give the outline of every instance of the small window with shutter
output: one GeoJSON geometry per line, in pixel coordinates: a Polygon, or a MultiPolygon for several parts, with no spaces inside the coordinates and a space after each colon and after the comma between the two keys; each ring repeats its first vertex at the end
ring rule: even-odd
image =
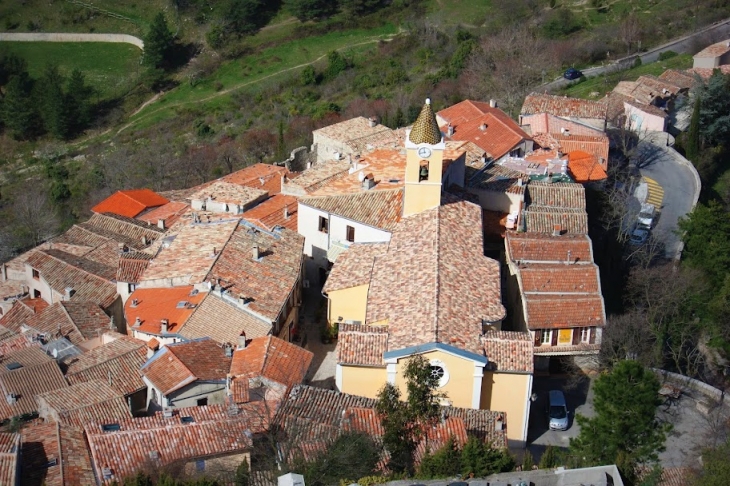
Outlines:
{"type": "Polygon", "coordinates": [[[348,242],[354,242],[355,240],[355,228],[351,226],[348,225],[346,228],[346,238],[348,242]]]}

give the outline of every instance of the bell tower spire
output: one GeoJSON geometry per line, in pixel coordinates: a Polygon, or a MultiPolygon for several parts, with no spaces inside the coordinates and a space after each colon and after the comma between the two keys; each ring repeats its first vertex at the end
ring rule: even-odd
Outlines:
{"type": "Polygon", "coordinates": [[[426,99],[421,111],[410,131],[406,135],[406,160],[405,187],[403,207],[403,216],[409,216],[440,205],[443,164],[443,156],[445,144],[429,99],[426,99]]]}

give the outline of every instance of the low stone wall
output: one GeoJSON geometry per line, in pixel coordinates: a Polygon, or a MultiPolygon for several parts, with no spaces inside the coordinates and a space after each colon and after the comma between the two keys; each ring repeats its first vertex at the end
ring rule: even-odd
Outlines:
{"type": "Polygon", "coordinates": [[[119,43],[125,43],[133,45],[144,51],[144,44],[142,40],[136,37],[125,34],[104,34],[64,33],[0,33],[0,41],[27,42],[96,42],[119,43]]]}
{"type": "Polygon", "coordinates": [[[661,382],[670,384],[682,389],[684,393],[687,392],[697,400],[702,400],[717,405],[725,404],[724,396],[724,392],[708,384],[692,378],[664,370],[656,369],[652,369],[661,382]]]}

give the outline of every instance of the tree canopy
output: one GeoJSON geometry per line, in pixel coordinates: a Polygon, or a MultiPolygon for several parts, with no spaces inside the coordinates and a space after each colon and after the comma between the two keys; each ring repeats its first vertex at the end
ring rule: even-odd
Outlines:
{"type": "Polygon", "coordinates": [[[730,271],[730,216],[717,201],[711,201],[707,204],[698,204],[695,208],[687,217],[680,220],[679,227],[684,234],[683,239],[685,243],[683,258],[689,265],[704,271],[715,284],[723,283],[726,274],[730,271]]]}
{"type": "Polygon", "coordinates": [[[636,465],[656,462],[660,451],[664,450],[664,443],[668,428],[657,423],[655,419],[656,408],[661,402],[658,393],[660,386],[658,381],[652,372],[634,360],[625,360],[617,364],[612,371],[599,377],[594,384],[594,404],[595,416],[591,418],[580,415],[575,416],[581,429],[579,436],[570,440],[570,453],[573,459],[586,466],[609,464],[617,464],[625,475],[632,475],[636,465]]]}
{"type": "Polygon", "coordinates": [[[155,17],[146,36],[144,38],[144,56],[143,61],[145,65],[154,68],[166,68],[169,64],[169,60],[174,43],[174,38],[173,34],[169,28],[163,12],[159,12],[155,17]]]}

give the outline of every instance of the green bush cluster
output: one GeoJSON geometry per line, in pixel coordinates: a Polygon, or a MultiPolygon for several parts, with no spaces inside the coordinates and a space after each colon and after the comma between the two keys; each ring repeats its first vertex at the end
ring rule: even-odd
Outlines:
{"type": "Polygon", "coordinates": [[[421,462],[417,476],[422,479],[433,479],[449,477],[459,474],[463,477],[483,477],[496,473],[512,471],[516,465],[514,459],[507,450],[494,448],[471,435],[462,448],[458,447],[452,436],[444,446],[432,454],[426,454],[421,462]]]}

